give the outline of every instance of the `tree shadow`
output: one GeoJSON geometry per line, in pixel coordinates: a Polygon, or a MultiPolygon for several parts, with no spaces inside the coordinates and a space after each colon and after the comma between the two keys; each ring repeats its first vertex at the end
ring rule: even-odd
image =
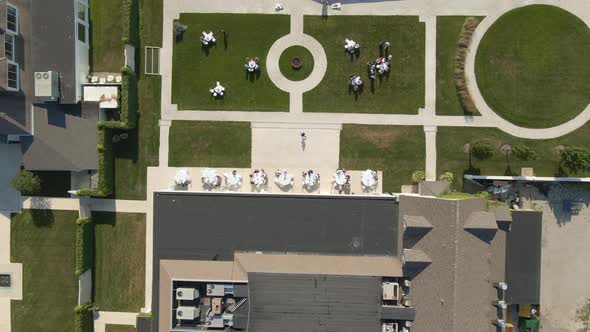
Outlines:
{"type": "MultiPolygon", "coordinates": [[[[31,210],[30,211],[32,219],[33,224],[38,227],[51,227],[54,223],[54,214],[52,210],[49,210],[50,206],[49,204],[49,207],[42,209],[38,209],[40,208],[36,207],[31,210]]],[[[33,207],[33,203],[32,206],[33,207]]]]}

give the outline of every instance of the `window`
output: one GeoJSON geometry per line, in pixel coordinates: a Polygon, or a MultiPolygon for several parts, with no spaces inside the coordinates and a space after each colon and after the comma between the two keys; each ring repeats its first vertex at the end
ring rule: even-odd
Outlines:
{"type": "Polygon", "coordinates": [[[15,41],[14,35],[10,34],[5,34],[5,56],[8,60],[13,61],[14,61],[15,41]]]}
{"type": "Polygon", "coordinates": [[[82,42],[86,43],[87,40],[86,35],[86,25],[85,25],[82,23],[78,23],[77,27],[78,27],[77,31],[78,35],[78,40],[82,42]]]}
{"type": "Polygon", "coordinates": [[[78,4],[77,13],[78,11],[77,17],[78,15],[78,20],[82,21],[87,22],[87,7],[84,3],[79,1],[78,4]]]}
{"type": "Polygon", "coordinates": [[[12,90],[18,90],[19,88],[19,65],[15,63],[9,62],[8,65],[8,88],[12,90]]]}
{"type": "Polygon", "coordinates": [[[7,24],[7,29],[11,32],[15,34],[18,34],[18,12],[17,8],[11,5],[7,5],[6,9],[7,17],[6,16],[7,24]]]}
{"type": "Polygon", "coordinates": [[[145,67],[145,74],[154,75],[159,75],[159,67],[160,49],[159,47],[147,46],[145,48],[145,55],[144,59],[145,67]]]}

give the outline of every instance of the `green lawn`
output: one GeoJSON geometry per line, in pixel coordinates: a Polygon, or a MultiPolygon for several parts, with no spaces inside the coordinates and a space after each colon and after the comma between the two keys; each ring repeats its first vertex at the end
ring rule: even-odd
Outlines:
{"type": "Polygon", "coordinates": [[[71,177],[69,171],[32,171],[41,179],[42,185],[41,183],[42,191],[38,196],[51,197],[70,197],[70,194],[68,192],[71,188],[71,177]]]}
{"type": "Polygon", "coordinates": [[[454,58],[456,53],[459,36],[464,22],[467,16],[437,16],[437,37],[436,44],[437,48],[436,93],[436,113],[439,115],[466,115],[458,98],[454,77],[454,58]]]}
{"type": "MultiPolygon", "coordinates": [[[[438,127],[437,135],[437,170],[439,174],[449,170],[454,173],[456,181],[455,189],[460,190],[462,186],[462,180],[463,174],[501,175],[520,175],[520,167],[533,167],[537,176],[553,176],[558,175],[559,154],[557,149],[558,145],[573,146],[586,146],[590,135],[590,125],[586,125],[568,135],[559,138],[547,140],[532,140],[513,137],[497,129],[483,128],[438,127]],[[479,139],[486,139],[495,144],[497,148],[496,154],[490,159],[485,161],[472,160],[472,166],[470,170],[469,155],[463,152],[465,144],[473,142],[479,139]],[[499,150],[503,144],[516,145],[523,144],[537,152],[538,159],[530,161],[520,161],[513,157],[507,162],[506,157],[499,150]]],[[[580,176],[590,176],[590,171],[580,174],[573,174],[580,176]]]]}
{"type": "Polygon", "coordinates": [[[169,140],[169,166],[218,167],[226,167],[247,168],[251,166],[251,124],[246,122],[219,122],[197,121],[173,121],[170,129],[169,140]]]}
{"type": "Polygon", "coordinates": [[[476,79],[482,94],[490,107],[497,113],[506,119],[518,125],[528,127],[551,127],[562,123],[573,118],[587,106],[590,101],[590,36],[590,30],[581,19],[559,8],[545,5],[533,5],[510,11],[502,16],[485,34],[477,51],[476,60],[476,79]]]}
{"type": "Polygon", "coordinates": [[[77,211],[39,210],[24,210],[19,214],[13,215],[11,219],[11,261],[23,263],[23,301],[11,301],[12,332],[47,331],[73,331],[74,314],[73,309],[77,305],[78,293],[78,280],[74,273],[75,265],[75,221],[78,215],[77,211]]]}
{"type": "Polygon", "coordinates": [[[95,223],[95,236],[96,240],[94,282],[94,302],[101,310],[108,311],[137,312],[144,306],[145,262],[145,215],[141,214],[101,212],[93,212],[93,219],[95,223]]]}
{"type": "MultiPolygon", "coordinates": [[[[139,56],[140,60],[138,74],[139,79],[138,84],[139,108],[138,126],[136,130],[129,132],[129,139],[114,144],[115,166],[115,176],[114,197],[120,199],[146,199],[147,166],[158,166],[159,132],[158,121],[160,117],[160,102],[161,80],[160,76],[144,75],[144,52],[140,51],[139,56]]],[[[162,14],[162,0],[140,0],[140,43],[141,47],[146,46],[161,46],[162,14]]]]}
{"type": "Polygon", "coordinates": [[[173,55],[172,92],[172,103],[177,104],[179,110],[229,110],[252,111],[288,111],[289,97],[287,93],[280,90],[269,79],[265,66],[267,53],[274,42],[281,37],[289,33],[289,15],[222,14],[191,14],[180,14],[180,22],[189,26],[181,41],[175,42],[173,55]],[[248,74],[244,67],[246,57],[259,57],[261,66],[260,74],[248,74]],[[203,31],[213,31],[217,41],[215,46],[204,49],[199,39],[203,31]],[[214,87],[217,80],[227,89],[224,98],[214,98],[208,90],[214,87]],[[227,42],[225,42],[221,29],[227,33],[227,42]]]}
{"type": "Polygon", "coordinates": [[[419,22],[417,16],[331,16],[326,18],[319,16],[305,16],[304,31],[318,40],[324,48],[328,62],[327,72],[322,81],[316,88],[304,94],[303,105],[306,112],[400,113],[405,114],[417,114],[418,108],[424,107],[424,58],[425,30],[424,23],[419,22]],[[393,56],[390,74],[382,79],[376,78],[373,87],[368,77],[367,62],[375,60],[380,55],[379,44],[383,41],[390,41],[389,53],[393,56]],[[358,97],[349,91],[348,81],[351,75],[360,75],[365,83],[364,88],[358,97]],[[359,57],[352,57],[344,50],[344,42],[347,37],[361,44],[359,57]]]}
{"type": "Polygon", "coordinates": [[[91,47],[90,54],[90,66],[92,71],[99,72],[119,72],[124,63],[124,48],[122,40],[123,18],[121,7],[121,0],[89,0],[90,34],[90,43],[91,47]]]}
{"type": "Polygon", "coordinates": [[[300,46],[293,46],[288,48],[281,54],[279,62],[280,69],[282,74],[288,79],[294,81],[299,81],[304,79],[308,77],[312,71],[314,66],[314,61],[313,57],[311,53],[307,48],[300,46]],[[291,61],[295,56],[301,59],[303,64],[300,68],[294,69],[291,65],[291,61]]]}
{"type": "Polygon", "coordinates": [[[109,324],[105,326],[105,332],[133,332],[137,331],[135,327],[134,326],[124,325],[111,325],[109,324]]]}
{"type": "Polygon", "coordinates": [[[356,125],[344,125],[340,137],[340,167],[350,169],[371,169],[383,171],[383,192],[400,192],[401,184],[411,184],[411,173],[416,170],[423,170],[425,166],[425,139],[422,127],[414,126],[378,126],[356,125]]]}

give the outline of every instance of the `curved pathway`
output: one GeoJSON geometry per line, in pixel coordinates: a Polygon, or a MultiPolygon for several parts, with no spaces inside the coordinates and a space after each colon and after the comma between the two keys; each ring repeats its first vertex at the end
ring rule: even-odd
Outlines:
{"type": "Polygon", "coordinates": [[[290,93],[290,112],[299,114],[303,113],[303,93],[316,87],[322,81],[327,69],[327,58],[324,50],[320,43],[314,38],[303,33],[303,13],[296,11],[291,14],[291,30],[289,34],[277,40],[271,47],[266,58],[266,66],[269,77],[274,84],[280,89],[286,92],[290,93]],[[301,45],[308,49],[311,53],[314,59],[314,66],[312,71],[308,77],[300,81],[292,81],[286,78],[280,71],[279,62],[280,57],[284,50],[292,46],[301,45]]]}
{"type": "MultiPolygon", "coordinates": [[[[569,133],[583,126],[586,122],[590,120],[590,104],[578,115],[574,118],[560,125],[548,128],[527,128],[518,126],[503,118],[492,110],[486,102],[481,93],[477,84],[475,72],[475,59],[480,42],[487,31],[500,16],[513,9],[532,4],[528,1],[514,3],[506,7],[500,8],[498,11],[487,16],[483,19],[475,30],[467,56],[465,65],[467,80],[467,85],[473,100],[476,107],[483,117],[489,121],[492,125],[509,134],[518,137],[532,139],[549,139],[559,137],[569,133]]],[[[546,4],[559,7],[579,17],[590,27],[590,16],[579,15],[575,10],[580,9],[572,2],[538,1],[534,4],[546,4]]]]}

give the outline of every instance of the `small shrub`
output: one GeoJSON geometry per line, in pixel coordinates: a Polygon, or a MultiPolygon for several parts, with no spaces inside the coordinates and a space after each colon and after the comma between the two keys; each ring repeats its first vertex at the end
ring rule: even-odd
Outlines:
{"type": "Polygon", "coordinates": [[[512,147],[512,155],[516,158],[523,161],[527,161],[536,160],[538,156],[536,152],[536,151],[525,145],[516,145],[512,147]]]}
{"type": "Polygon", "coordinates": [[[21,170],[12,180],[12,186],[22,194],[30,196],[38,195],[42,191],[41,181],[39,177],[33,173],[26,170],[21,170]]]}
{"type": "Polygon", "coordinates": [[[91,218],[81,218],[76,220],[76,263],[75,274],[78,276],[90,269],[94,267],[94,250],[95,242],[94,225],[91,218]]]}
{"type": "Polygon", "coordinates": [[[439,180],[442,181],[446,181],[450,183],[448,184],[452,184],[454,180],[454,176],[452,172],[445,172],[439,176],[439,180]]]}
{"type": "Polygon", "coordinates": [[[487,199],[485,200],[490,200],[491,196],[489,192],[485,191],[480,191],[482,192],[479,192],[473,195],[476,197],[482,197],[487,199]]]}
{"type": "Polygon", "coordinates": [[[412,179],[413,183],[419,183],[425,180],[426,178],[425,172],[422,170],[417,170],[412,173],[412,179]]]}
{"type": "Polygon", "coordinates": [[[580,147],[564,147],[560,152],[560,166],[568,170],[573,173],[590,169],[590,154],[587,149],[580,147]]]}
{"type": "Polygon", "coordinates": [[[490,142],[486,140],[480,140],[470,144],[470,151],[474,157],[480,160],[485,160],[491,158],[494,154],[496,150],[495,146],[490,142]]]}
{"type": "Polygon", "coordinates": [[[93,309],[93,304],[85,304],[74,307],[75,314],[74,327],[74,332],[91,332],[94,330],[93,325],[94,324],[92,307],[93,309]]]}

